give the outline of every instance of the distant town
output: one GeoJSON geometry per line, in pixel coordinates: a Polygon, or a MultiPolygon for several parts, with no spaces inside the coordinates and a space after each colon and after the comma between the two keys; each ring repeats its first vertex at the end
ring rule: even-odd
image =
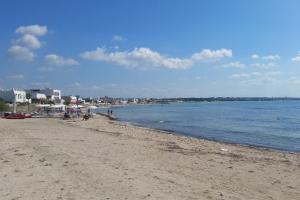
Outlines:
{"type": "Polygon", "coordinates": [[[97,98],[93,97],[83,97],[79,95],[62,95],[62,91],[58,89],[47,88],[39,89],[27,89],[23,90],[17,89],[11,88],[13,89],[0,90],[0,98],[7,103],[18,103],[41,104],[68,105],[97,105],[101,106],[112,105],[140,104],[162,104],[186,102],[204,102],[227,101],[263,101],[286,100],[300,100],[300,98],[282,97],[216,97],[194,98],[114,98],[106,96],[97,98]]]}

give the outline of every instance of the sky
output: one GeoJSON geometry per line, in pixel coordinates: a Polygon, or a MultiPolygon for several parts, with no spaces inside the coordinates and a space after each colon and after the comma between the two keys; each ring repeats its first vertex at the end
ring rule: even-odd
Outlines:
{"type": "Polygon", "coordinates": [[[300,0],[229,0],[225,1],[215,0],[150,0],[86,0],[28,0],[24,1],[14,0],[1,0],[0,11],[0,89],[17,88],[39,88],[48,87],[61,89],[64,95],[78,95],[96,97],[108,96],[113,97],[252,97],[262,96],[269,97],[300,97],[300,0]]]}

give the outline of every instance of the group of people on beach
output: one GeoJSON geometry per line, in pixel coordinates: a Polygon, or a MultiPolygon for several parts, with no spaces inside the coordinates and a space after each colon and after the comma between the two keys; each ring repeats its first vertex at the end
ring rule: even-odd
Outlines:
{"type": "Polygon", "coordinates": [[[113,114],[113,110],[108,109],[107,111],[107,115],[112,115],[113,114]]]}
{"type": "Polygon", "coordinates": [[[67,109],[65,113],[64,112],[64,117],[62,118],[67,119],[76,119],[77,117],[77,120],[81,119],[81,116],[83,120],[88,120],[91,116],[93,119],[93,113],[91,109],[89,109],[88,108],[87,113],[85,113],[82,117],[82,112],[80,108],[75,108],[77,109],[67,109]]]}

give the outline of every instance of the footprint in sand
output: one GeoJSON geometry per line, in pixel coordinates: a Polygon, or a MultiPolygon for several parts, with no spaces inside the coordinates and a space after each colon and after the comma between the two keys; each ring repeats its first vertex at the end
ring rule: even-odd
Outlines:
{"type": "Polygon", "coordinates": [[[45,162],[47,160],[44,158],[40,159],[39,158],[39,162],[45,162]]]}
{"type": "Polygon", "coordinates": [[[43,165],[46,166],[52,166],[52,164],[48,162],[47,162],[43,165]]]}
{"type": "Polygon", "coordinates": [[[44,166],[51,166],[53,165],[49,162],[46,162],[46,159],[44,158],[40,159],[39,158],[39,162],[44,163],[44,166]]]}
{"type": "Polygon", "coordinates": [[[68,161],[65,161],[63,165],[63,167],[67,167],[69,163],[68,161]]]}
{"type": "Polygon", "coordinates": [[[25,156],[27,154],[25,153],[17,153],[13,155],[17,156],[25,156]]]}

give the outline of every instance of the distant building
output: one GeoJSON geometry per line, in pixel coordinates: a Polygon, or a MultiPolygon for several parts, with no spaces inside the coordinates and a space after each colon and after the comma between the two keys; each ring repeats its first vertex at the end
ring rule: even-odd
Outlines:
{"type": "Polygon", "coordinates": [[[85,100],[81,97],[77,97],[77,104],[85,104],[85,100]]]}
{"type": "Polygon", "coordinates": [[[77,97],[75,96],[69,96],[70,100],[71,105],[72,104],[76,104],[77,102],[77,97]]]}
{"type": "Polygon", "coordinates": [[[42,89],[40,90],[42,94],[45,94],[47,99],[52,101],[59,102],[60,102],[61,98],[61,90],[54,89],[50,88],[44,88],[46,89],[42,89]]]}
{"type": "Polygon", "coordinates": [[[33,93],[31,97],[32,99],[41,100],[46,100],[47,98],[45,94],[39,93],[35,93],[34,94],[33,93]]]}
{"type": "Polygon", "coordinates": [[[128,101],[128,103],[135,104],[139,103],[138,102],[138,99],[134,98],[129,98],[128,101]]]}
{"type": "Polygon", "coordinates": [[[14,89],[4,90],[0,90],[0,98],[7,102],[11,103],[15,102],[20,103],[24,103],[29,102],[27,98],[26,97],[26,92],[23,90],[19,90],[12,88],[14,89]]]}
{"type": "Polygon", "coordinates": [[[77,97],[75,96],[70,95],[72,96],[63,96],[62,99],[66,102],[68,103],[66,104],[76,104],[77,102],[77,97]]]}
{"type": "Polygon", "coordinates": [[[41,92],[41,89],[28,89],[30,90],[26,90],[27,94],[29,94],[30,98],[33,100],[46,100],[47,98],[45,94],[41,92]]]}

